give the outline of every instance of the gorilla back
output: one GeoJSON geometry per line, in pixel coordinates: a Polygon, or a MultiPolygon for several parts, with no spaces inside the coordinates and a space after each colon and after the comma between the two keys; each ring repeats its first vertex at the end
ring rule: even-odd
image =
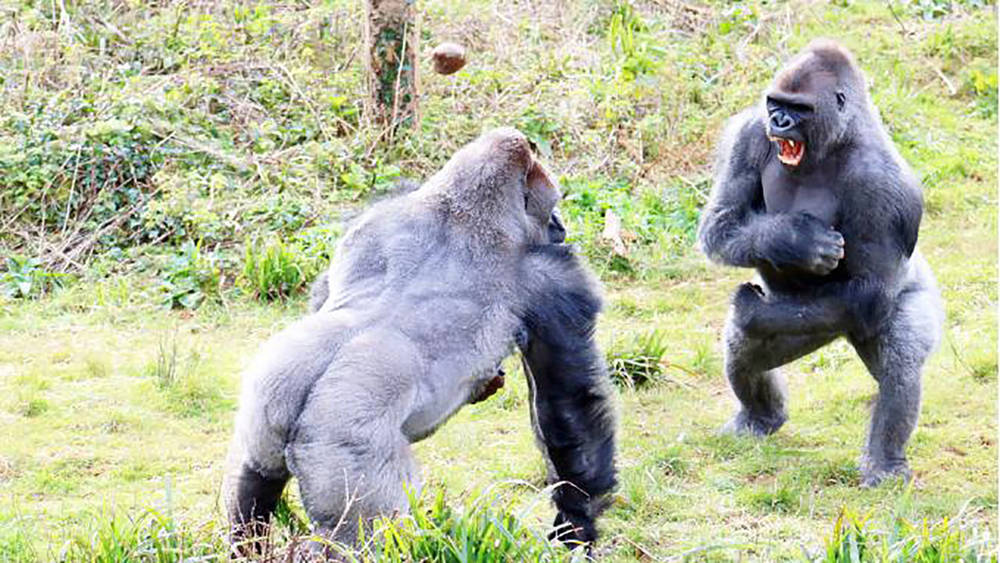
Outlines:
{"type": "Polygon", "coordinates": [[[730,265],[755,268],[764,287],[744,283],[736,292],[725,331],[725,371],[742,408],[727,428],[732,431],[766,434],[776,431],[786,420],[785,381],[776,368],[845,335],[880,386],[862,466],[863,484],[874,485],[888,475],[910,476],[904,450],[919,413],[921,368],[940,338],[943,316],[934,279],[916,246],[922,211],[921,188],[892,144],[870,102],[865,81],[850,52],[830,40],[817,40],[779,72],[760,105],[735,117],[729,125],[717,163],[715,186],[699,227],[699,242],[711,259],[730,265]]]}
{"type": "MultiPolygon", "coordinates": [[[[573,259],[556,262],[540,257],[533,249],[559,198],[558,190],[534,158],[524,136],[510,128],[489,132],[464,148],[417,191],[375,205],[358,220],[341,240],[327,280],[329,295],[318,310],[271,338],[245,376],[225,493],[236,539],[261,532],[288,477],[297,477],[306,511],[321,534],[348,543],[354,539],[359,521],[408,509],[404,483],[416,488],[420,484],[409,444],[431,434],[495,376],[496,365],[509,353],[529,311],[541,306],[540,300],[555,284],[581,299],[598,302],[592,278],[573,259]]],[[[614,483],[610,456],[598,470],[604,481],[576,479],[595,500],[614,483]]],[[[593,436],[582,440],[611,444],[611,418],[597,416],[593,436]]],[[[583,379],[606,402],[600,378],[584,373],[583,379]]],[[[586,348],[593,347],[589,333],[575,337],[586,348]]],[[[584,510],[592,520],[598,510],[584,510]]]]}

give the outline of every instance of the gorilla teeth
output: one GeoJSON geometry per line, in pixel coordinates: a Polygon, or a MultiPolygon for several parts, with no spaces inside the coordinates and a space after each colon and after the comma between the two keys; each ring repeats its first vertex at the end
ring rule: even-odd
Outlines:
{"type": "Polygon", "coordinates": [[[782,163],[792,166],[797,166],[801,161],[804,155],[805,143],[783,138],[771,136],[770,139],[779,145],[778,158],[782,163]]]}

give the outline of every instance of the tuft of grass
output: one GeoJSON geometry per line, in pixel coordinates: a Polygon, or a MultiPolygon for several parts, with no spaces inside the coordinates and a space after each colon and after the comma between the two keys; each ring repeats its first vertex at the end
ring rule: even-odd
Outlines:
{"type": "Polygon", "coordinates": [[[753,488],[741,490],[738,496],[741,503],[762,513],[776,513],[783,514],[795,512],[800,507],[800,491],[779,483],[774,483],[753,488]]]}
{"type": "Polygon", "coordinates": [[[843,508],[836,520],[830,536],[826,539],[824,553],[810,560],[819,563],[892,563],[997,562],[997,556],[988,531],[975,529],[970,530],[954,523],[947,518],[934,522],[924,519],[916,523],[898,517],[887,523],[874,522],[868,517],[843,508]]]}
{"type": "Polygon", "coordinates": [[[265,241],[247,241],[244,254],[242,280],[256,298],[266,301],[283,300],[303,290],[319,269],[316,261],[303,256],[296,244],[287,244],[278,237],[265,241]]]}
{"type": "Polygon", "coordinates": [[[164,333],[161,337],[158,343],[157,353],[155,361],[151,366],[148,371],[156,382],[159,388],[164,389],[172,387],[176,382],[177,378],[178,350],[176,330],[172,333],[164,333]]]}
{"type": "Polygon", "coordinates": [[[159,563],[193,561],[217,561],[223,558],[228,551],[223,534],[202,530],[186,531],[172,518],[155,510],[148,509],[133,517],[123,517],[112,513],[102,515],[91,520],[97,524],[87,533],[82,533],[70,539],[63,549],[62,561],[80,563],[153,562],[159,563]]]}
{"type": "Polygon", "coordinates": [[[157,387],[168,400],[170,410],[185,416],[195,416],[214,413],[224,408],[228,403],[221,390],[226,386],[217,375],[201,369],[201,354],[196,350],[189,351],[184,358],[180,357],[176,331],[164,336],[160,340],[156,358],[146,370],[155,382],[157,387]]]}
{"type": "Polygon", "coordinates": [[[631,389],[637,389],[649,386],[657,382],[663,373],[663,365],[662,361],[667,351],[664,333],[657,329],[633,337],[630,341],[626,342],[619,340],[612,345],[606,355],[612,380],[619,386],[631,389]]]}
{"type": "Polygon", "coordinates": [[[51,385],[36,372],[30,372],[15,378],[16,390],[14,398],[14,405],[13,412],[27,418],[39,417],[50,409],[50,402],[42,395],[51,385]]]}
{"type": "Polygon", "coordinates": [[[556,542],[549,541],[543,533],[524,524],[512,505],[488,494],[481,495],[460,506],[454,507],[446,503],[443,490],[439,490],[431,496],[418,497],[410,495],[411,515],[394,519],[381,519],[376,522],[371,533],[361,541],[363,547],[356,551],[346,550],[341,553],[347,561],[372,562],[430,561],[445,563],[472,561],[485,563],[515,561],[584,561],[586,557],[581,550],[570,551],[556,542]]]}

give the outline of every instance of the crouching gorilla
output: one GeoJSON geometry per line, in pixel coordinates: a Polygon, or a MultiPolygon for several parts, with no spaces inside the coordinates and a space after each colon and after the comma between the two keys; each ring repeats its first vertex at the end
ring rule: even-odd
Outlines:
{"type": "Polygon", "coordinates": [[[756,269],[761,285],[743,284],[735,294],[725,330],[725,372],[742,408],[726,428],[732,432],[762,435],[776,432],[787,419],[785,381],[776,369],[845,335],[880,386],[861,467],[863,486],[875,485],[890,475],[910,476],[904,449],[919,417],[922,365],[939,341],[944,314],[931,269],[915,249],[922,212],[921,188],[890,141],[870,100],[864,79],[851,54],[833,41],[817,40],[779,72],[761,105],[731,119],[717,163],[715,186],[699,227],[699,243],[711,259],[725,264],[756,269]]]}
{"type": "Polygon", "coordinates": [[[567,246],[547,243],[559,192],[519,131],[507,128],[491,131],[462,149],[418,190],[375,205],[359,218],[340,241],[319,309],[270,339],[245,375],[223,492],[236,543],[262,534],[289,477],[297,477],[305,509],[320,535],[346,543],[354,542],[359,525],[376,516],[407,512],[406,486],[419,487],[419,476],[409,445],[430,435],[462,406],[485,395],[495,383],[497,365],[518,343],[522,348],[533,395],[532,415],[537,438],[555,479],[566,483],[553,491],[559,538],[572,542],[592,542],[596,537],[595,522],[614,483],[615,423],[606,371],[592,335],[601,303],[596,282],[567,246]]]}

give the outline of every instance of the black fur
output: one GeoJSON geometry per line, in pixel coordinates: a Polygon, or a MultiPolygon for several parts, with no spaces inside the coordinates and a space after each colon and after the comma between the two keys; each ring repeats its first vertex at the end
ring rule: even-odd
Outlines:
{"type": "Polygon", "coordinates": [[[230,515],[230,521],[239,524],[239,534],[235,537],[246,539],[242,544],[234,545],[235,553],[242,556],[251,556],[260,555],[265,547],[261,544],[266,542],[268,525],[290,476],[268,477],[251,467],[244,465],[240,468],[235,487],[235,504],[229,508],[235,513],[230,515]]]}
{"type": "Polygon", "coordinates": [[[601,307],[601,298],[584,283],[583,271],[570,247],[562,245],[547,245],[534,250],[559,263],[563,272],[581,277],[562,286],[551,286],[544,292],[534,296],[534,306],[523,315],[528,337],[522,348],[525,370],[534,391],[533,405],[539,442],[555,473],[549,478],[563,483],[553,491],[553,500],[558,510],[553,535],[565,542],[593,542],[597,536],[595,520],[606,505],[605,495],[616,485],[614,461],[615,451],[614,418],[604,361],[594,342],[595,322],[601,307]]]}

